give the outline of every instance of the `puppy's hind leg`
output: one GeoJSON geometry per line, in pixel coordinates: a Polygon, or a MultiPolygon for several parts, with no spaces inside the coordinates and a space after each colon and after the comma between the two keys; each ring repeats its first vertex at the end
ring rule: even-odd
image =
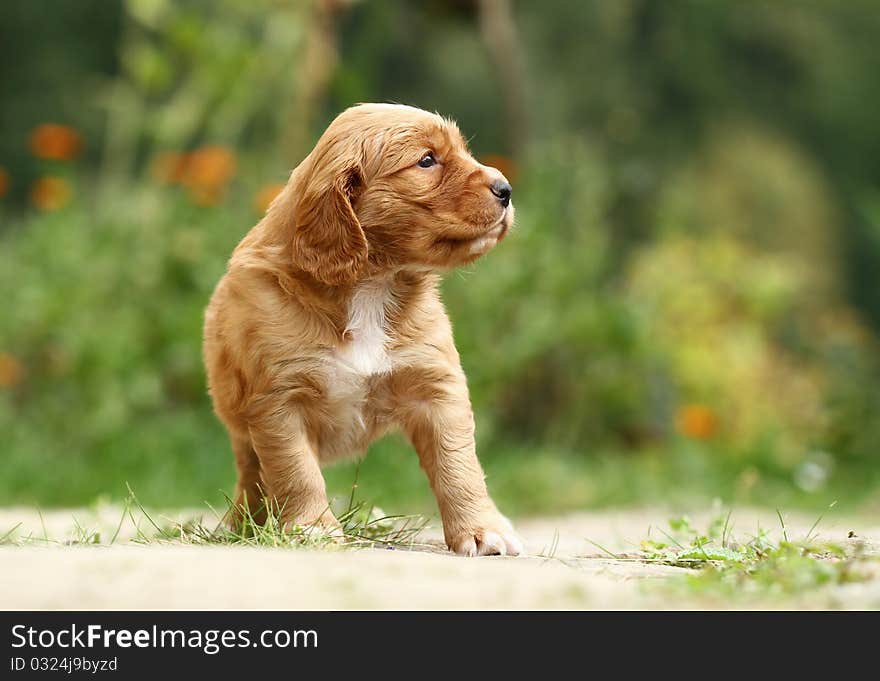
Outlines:
{"type": "Polygon", "coordinates": [[[260,465],[249,435],[238,435],[233,434],[230,439],[235,458],[238,475],[233,506],[230,517],[231,525],[238,530],[244,529],[248,518],[255,524],[260,525],[264,524],[267,518],[265,494],[262,489],[260,474],[260,465]]]}

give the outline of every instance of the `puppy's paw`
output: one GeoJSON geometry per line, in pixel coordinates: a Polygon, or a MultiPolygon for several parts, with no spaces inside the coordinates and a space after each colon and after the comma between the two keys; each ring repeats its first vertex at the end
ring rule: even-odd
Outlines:
{"type": "Polygon", "coordinates": [[[485,518],[466,529],[456,531],[446,538],[449,548],[459,555],[466,556],[481,556],[500,555],[517,556],[523,552],[523,545],[521,540],[516,534],[510,522],[503,516],[497,513],[485,518]]]}
{"type": "Polygon", "coordinates": [[[306,518],[293,521],[287,521],[284,526],[286,531],[312,541],[326,541],[336,543],[344,541],[344,534],[342,526],[329,509],[323,512],[318,516],[310,519],[306,518]]]}

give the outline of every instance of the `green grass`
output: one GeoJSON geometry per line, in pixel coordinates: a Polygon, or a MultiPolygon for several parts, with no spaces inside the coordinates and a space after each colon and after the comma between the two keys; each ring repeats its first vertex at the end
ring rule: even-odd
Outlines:
{"type": "Polygon", "coordinates": [[[632,554],[614,554],[601,547],[596,547],[618,559],[688,568],[689,572],[678,579],[671,579],[663,586],[693,595],[731,599],[744,604],[751,599],[796,596],[824,587],[866,581],[872,578],[869,563],[877,564],[880,558],[866,554],[864,545],[860,540],[845,544],[819,540],[817,531],[822,515],[802,537],[791,536],[781,512],[777,510],[782,540],[774,540],[766,529],[757,526],[754,534],[743,540],[734,537],[730,513],[716,515],[704,530],[698,530],[686,515],[668,520],[668,528],[650,528],[648,537],[641,542],[638,551],[632,554]]]}
{"type": "Polygon", "coordinates": [[[41,521],[42,533],[19,535],[20,523],[0,535],[0,546],[45,545],[114,545],[124,535],[134,542],[144,544],[167,543],[195,545],[246,546],[279,548],[392,547],[417,547],[417,537],[427,525],[427,519],[416,515],[388,515],[378,507],[355,499],[356,483],[351,489],[346,506],[333,510],[342,527],[343,537],[332,536],[317,525],[287,526],[280,520],[282,509],[274,508],[264,499],[254,510],[245,510],[241,522],[234,527],[227,521],[233,511],[233,501],[227,497],[221,511],[209,506],[209,517],[195,515],[183,521],[170,520],[155,512],[147,510],[131,488],[121,507],[119,520],[109,537],[104,536],[97,530],[81,525],[74,515],[72,529],[68,537],[61,539],[51,537],[41,521]],[[266,521],[257,522],[255,515],[266,510],[266,521]]]}

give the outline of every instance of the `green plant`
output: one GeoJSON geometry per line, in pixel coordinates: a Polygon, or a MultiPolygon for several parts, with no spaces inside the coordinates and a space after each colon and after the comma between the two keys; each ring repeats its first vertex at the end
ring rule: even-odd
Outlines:
{"type": "Polygon", "coordinates": [[[754,535],[744,541],[738,541],[733,536],[730,513],[714,516],[705,531],[697,531],[687,516],[670,519],[668,531],[657,528],[661,537],[644,539],[635,558],[641,561],[677,566],[692,570],[680,580],[671,584],[702,593],[732,596],[736,594],[746,598],[753,595],[789,596],[829,585],[837,585],[869,579],[869,574],[862,569],[865,563],[877,559],[866,555],[862,544],[857,542],[849,546],[818,540],[815,530],[821,520],[821,516],[801,539],[790,538],[782,513],[776,511],[780,521],[782,540],[774,540],[768,531],[759,527],[754,535]]]}
{"type": "Polygon", "coordinates": [[[234,510],[233,501],[227,497],[225,509],[219,511],[209,506],[211,516],[194,515],[183,520],[171,520],[145,508],[130,487],[121,508],[119,522],[108,540],[103,540],[100,531],[84,527],[74,516],[73,527],[68,538],[51,537],[43,524],[41,535],[17,536],[21,522],[0,535],[0,545],[58,544],[63,545],[114,545],[123,534],[129,534],[132,542],[144,544],[164,543],[200,545],[245,546],[280,548],[331,548],[410,547],[418,545],[418,536],[426,528],[427,520],[421,516],[387,515],[380,508],[355,499],[355,484],[346,506],[336,513],[342,527],[342,537],[332,536],[316,526],[287,526],[279,520],[281,509],[273,508],[264,498],[258,508],[242,511],[241,521],[234,526],[227,522],[234,510]],[[267,509],[265,521],[259,521],[254,517],[267,509]]]}

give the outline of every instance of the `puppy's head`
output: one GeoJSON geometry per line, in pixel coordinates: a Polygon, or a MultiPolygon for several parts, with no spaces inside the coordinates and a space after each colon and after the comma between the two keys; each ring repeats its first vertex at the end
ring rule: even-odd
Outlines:
{"type": "Polygon", "coordinates": [[[413,107],[385,104],[364,104],[350,108],[338,116],[324,133],[311,153],[296,170],[277,207],[287,202],[293,236],[294,263],[328,285],[352,284],[360,277],[398,269],[442,269],[468,263],[492,249],[507,234],[514,217],[510,185],[500,171],[476,162],[454,123],[413,107]]]}

